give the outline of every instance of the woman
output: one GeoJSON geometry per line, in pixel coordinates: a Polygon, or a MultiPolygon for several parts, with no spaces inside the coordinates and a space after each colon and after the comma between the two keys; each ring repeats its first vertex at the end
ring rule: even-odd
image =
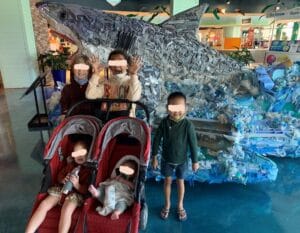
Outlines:
{"type": "MultiPolygon", "coordinates": [[[[70,84],[64,86],[63,90],[62,90],[60,103],[61,105],[61,120],[63,120],[68,110],[76,103],[85,99],[85,94],[88,84],[88,82],[92,75],[93,69],[88,57],[84,55],[77,55],[73,61],[71,67],[71,73],[70,78],[71,76],[70,84]]],[[[74,110],[73,115],[78,114],[86,114],[90,111],[87,107],[83,106],[79,106],[74,110]]]]}
{"type": "MultiPolygon", "coordinates": [[[[91,99],[103,98],[114,99],[127,99],[133,101],[138,101],[141,97],[142,87],[137,74],[140,68],[141,63],[139,58],[133,58],[130,60],[126,53],[120,50],[114,50],[109,54],[108,60],[109,72],[107,71],[106,77],[100,77],[96,72],[92,77],[89,82],[86,92],[86,98],[91,99]]],[[[121,116],[128,115],[128,108],[127,104],[121,104],[113,104],[110,109],[110,118],[121,116]]],[[[130,116],[135,116],[135,105],[130,110],[130,116]]],[[[104,104],[101,108],[102,112],[108,110],[104,104]]]]}

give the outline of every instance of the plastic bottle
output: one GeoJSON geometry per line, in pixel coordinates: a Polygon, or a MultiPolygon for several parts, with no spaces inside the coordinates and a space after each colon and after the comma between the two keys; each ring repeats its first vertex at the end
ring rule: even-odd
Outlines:
{"type": "MultiPolygon", "coordinates": [[[[62,189],[62,193],[66,195],[71,191],[73,187],[73,184],[69,179],[64,185],[62,189]]],[[[80,166],[78,166],[74,168],[70,174],[70,176],[78,176],[80,170],[80,166]]]]}

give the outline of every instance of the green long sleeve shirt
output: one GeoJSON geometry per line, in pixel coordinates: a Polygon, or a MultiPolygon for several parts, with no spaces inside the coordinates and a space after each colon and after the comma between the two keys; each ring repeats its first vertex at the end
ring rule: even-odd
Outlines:
{"type": "Polygon", "coordinates": [[[169,163],[176,164],[180,164],[184,163],[187,159],[187,152],[188,146],[190,147],[192,163],[196,163],[198,161],[197,154],[197,140],[195,130],[193,124],[189,120],[185,118],[178,122],[173,121],[166,116],[161,122],[157,130],[153,141],[152,152],[152,156],[157,155],[160,143],[162,138],[162,158],[169,163]]]}

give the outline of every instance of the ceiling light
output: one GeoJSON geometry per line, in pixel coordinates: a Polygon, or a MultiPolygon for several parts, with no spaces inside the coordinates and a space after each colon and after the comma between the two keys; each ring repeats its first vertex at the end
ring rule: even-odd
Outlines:
{"type": "Polygon", "coordinates": [[[228,5],[232,2],[228,0],[229,1],[226,1],[227,6],[228,5]]]}
{"type": "Polygon", "coordinates": [[[280,6],[276,6],[275,9],[276,11],[280,10],[280,6]]]}
{"type": "Polygon", "coordinates": [[[106,2],[107,2],[114,7],[114,6],[118,5],[121,1],[122,0],[106,0],[106,2]]]}
{"type": "Polygon", "coordinates": [[[226,9],[224,8],[223,8],[219,10],[221,11],[220,12],[224,14],[226,13],[226,9]]]}

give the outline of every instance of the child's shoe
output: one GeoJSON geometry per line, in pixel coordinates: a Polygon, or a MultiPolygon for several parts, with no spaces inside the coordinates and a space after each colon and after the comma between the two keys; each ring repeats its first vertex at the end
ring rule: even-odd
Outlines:
{"type": "Polygon", "coordinates": [[[179,221],[186,221],[187,219],[187,215],[185,209],[178,209],[178,211],[177,212],[179,221]]]}

